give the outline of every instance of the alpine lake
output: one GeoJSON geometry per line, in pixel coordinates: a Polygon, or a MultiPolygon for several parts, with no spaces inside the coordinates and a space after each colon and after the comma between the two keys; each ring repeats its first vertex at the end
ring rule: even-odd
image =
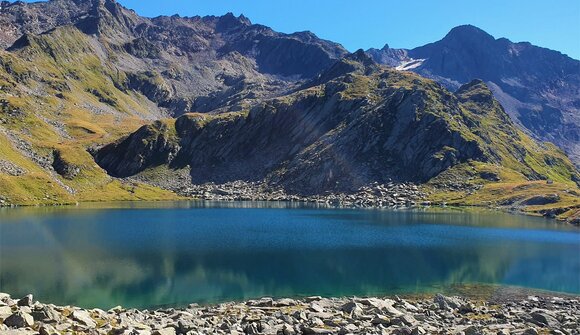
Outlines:
{"type": "Polygon", "coordinates": [[[451,290],[462,285],[484,285],[509,286],[580,295],[580,229],[554,220],[489,211],[471,211],[447,209],[414,209],[394,210],[333,208],[291,203],[237,202],[145,202],[141,203],[86,204],[68,207],[0,208],[0,291],[16,297],[31,293],[38,299],[62,305],[108,308],[119,305],[138,308],[154,308],[158,306],[184,306],[190,303],[206,304],[263,297],[346,296],[368,296],[425,294],[451,290]]]}

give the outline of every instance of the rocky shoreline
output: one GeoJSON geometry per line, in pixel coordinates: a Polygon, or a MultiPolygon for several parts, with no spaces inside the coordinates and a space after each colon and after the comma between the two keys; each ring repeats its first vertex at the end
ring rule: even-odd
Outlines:
{"type": "Polygon", "coordinates": [[[495,301],[442,296],[402,299],[398,297],[388,298],[332,298],[312,297],[300,299],[277,299],[267,298],[207,306],[192,304],[185,308],[177,309],[139,310],[116,307],[106,311],[99,309],[85,309],[69,306],[57,306],[34,301],[32,294],[19,299],[13,299],[7,294],[0,294],[0,334],[12,335],[101,334],[175,335],[216,334],[270,334],[274,335],[311,334],[461,334],[469,335],[486,334],[520,334],[524,335],[545,334],[580,334],[580,299],[576,297],[532,296],[500,299],[495,301]]]}
{"type": "Polygon", "coordinates": [[[201,200],[212,201],[288,201],[332,205],[349,207],[384,208],[409,207],[419,205],[430,205],[424,200],[426,196],[417,185],[410,183],[388,183],[384,184],[374,183],[363,187],[352,193],[330,193],[319,195],[304,196],[295,194],[290,194],[281,188],[276,188],[262,182],[253,182],[236,181],[223,184],[216,184],[210,183],[199,185],[193,185],[183,186],[175,190],[180,195],[201,200]]]}

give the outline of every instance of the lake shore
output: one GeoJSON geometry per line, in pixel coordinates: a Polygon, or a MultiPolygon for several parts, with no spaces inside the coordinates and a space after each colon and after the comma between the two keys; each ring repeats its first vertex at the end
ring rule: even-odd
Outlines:
{"type": "MultiPolygon", "coordinates": [[[[309,195],[302,195],[290,193],[281,188],[274,187],[264,182],[256,182],[236,181],[219,184],[213,183],[197,184],[191,184],[184,175],[171,180],[164,179],[153,181],[146,178],[135,177],[118,179],[126,183],[143,183],[173,192],[176,196],[175,201],[197,201],[230,202],[248,201],[257,202],[283,202],[343,208],[394,209],[425,208],[444,208],[449,207],[469,209],[488,209],[513,214],[540,216],[565,222],[575,226],[580,226],[580,208],[570,215],[561,215],[567,211],[575,209],[561,209],[558,203],[545,206],[539,211],[528,211],[528,205],[514,204],[513,199],[502,204],[491,205],[488,201],[469,203],[436,199],[429,194],[433,190],[428,190],[423,186],[411,183],[373,183],[362,187],[354,192],[327,192],[323,194],[309,195]]],[[[110,201],[90,201],[71,203],[33,204],[15,204],[5,201],[0,196],[0,208],[11,207],[68,206],[83,203],[106,203],[110,201]]],[[[145,199],[140,202],[162,202],[168,200],[156,199],[145,199]]],[[[543,200],[543,191],[534,196],[535,201],[543,200]]],[[[472,189],[463,189],[474,195],[478,188],[472,189]]],[[[521,202],[520,196],[513,197],[521,202]]]]}
{"type": "Polygon", "coordinates": [[[207,306],[192,304],[184,308],[169,308],[153,310],[125,309],[118,306],[107,311],[99,309],[86,309],[69,306],[56,306],[35,301],[31,295],[18,299],[13,299],[7,294],[0,294],[0,333],[12,335],[23,334],[140,334],[144,335],[205,334],[442,334],[580,334],[580,298],[576,296],[560,296],[548,294],[536,294],[532,296],[500,292],[494,298],[466,298],[437,295],[402,299],[398,297],[382,298],[333,298],[311,297],[299,299],[279,299],[265,298],[240,302],[230,302],[207,306]]]}

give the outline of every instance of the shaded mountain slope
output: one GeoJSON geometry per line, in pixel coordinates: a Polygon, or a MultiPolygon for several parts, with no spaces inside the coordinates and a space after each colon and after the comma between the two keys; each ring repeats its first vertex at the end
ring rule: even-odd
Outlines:
{"type": "Polygon", "coordinates": [[[476,161],[503,166],[530,179],[550,178],[569,183],[576,177],[576,171],[564,154],[551,146],[542,146],[517,129],[483,82],[475,81],[463,86],[454,94],[434,82],[415,75],[380,67],[360,51],[341,60],[301,90],[286,96],[266,101],[248,111],[213,116],[201,114],[187,114],[177,119],[174,126],[161,122],[143,128],[116,143],[104,147],[95,154],[96,162],[113,175],[126,177],[165,163],[174,169],[189,168],[194,183],[213,182],[221,183],[234,180],[264,180],[300,194],[311,194],[329,191],[352,191],[371,182],[400,181],[425,182],[451,167],[470,161],[476,161]]]}
{"type": "Polygon", "coordinates": [[[409,50],[392,49],[387,46],[383,50],[372,49],[367,52],[376,60],[384,64],[410,70],[437,81],[453,90],[475,78],[483,79],[514,121],[524,129],[537,138],[554,143],[562,147],[577,164],[580,158],[580,62],[556,51],[538,47],[526,42],[514,43],[504,38],[496,39],[482,30],[472,26],[460,26],[451,30],[442,40],[409,50]]]}

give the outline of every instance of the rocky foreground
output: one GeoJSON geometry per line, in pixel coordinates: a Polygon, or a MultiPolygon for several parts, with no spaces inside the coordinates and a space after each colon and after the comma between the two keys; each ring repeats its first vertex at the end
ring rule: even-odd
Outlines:
{"type": "Polygon", "coordinates": [[[35,302],[31,295],[18,299],[12,299],[8,294],[0,294],[0,334],[39,334],[43,335],[64,334],[140,334],[163,335],[186,334],[406,334],[527,334],[580,334],[580,299],[567,297],[544,297],[530,296],[526,298],[489,302],[437,295],[433,298],[410,299],[406,300],[396,297],[392,299],[374,298],[332,298],[310,297],[299,300],[289,299],[274,300],[270,298],[205,306],[194,304],[182,309],[139,310],[116,307],[108,311],[97,309],[88,310],[69,306],[64,307],[35,302]]]}

